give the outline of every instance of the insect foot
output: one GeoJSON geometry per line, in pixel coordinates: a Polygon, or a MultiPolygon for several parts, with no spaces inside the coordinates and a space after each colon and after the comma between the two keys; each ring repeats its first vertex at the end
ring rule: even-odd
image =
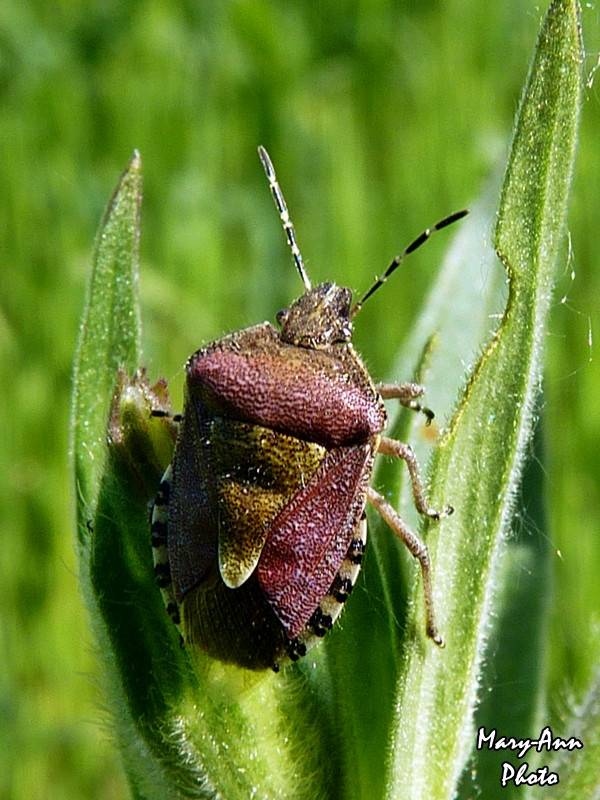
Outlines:
{"type": "Polygon", "coordinates": [[[437,513],[426,503],[415,456],[409,446],[382,435],[388,423],[383,399],[394,398],[431,419],[434,414],[419,404],[423,389],[417,384],[375,385],[352,344],[352,321],[364,303],[398,267],[402,260],[438,230],[467,214],[456,213],[419,235],[353,307],[351,290],[329,282],[313,287],[308,279],[285,200],[268,153],[260,146],[259,153],[305,293],[277,315],[278,329],[266,322],[234,332],[201,348],[187,360],[184,403],[173,460],[163,476],[152,514],[155,573],[169,613],[178,626],[185,645],[197,647],[217,659],[255,670],[278,667],[301,657],[332,628],[356,582],[367,540],[365,506],[368,499],[420,563],[424,585],[427,635],[436,643],[443,644],[434,619],[429,556],[423,543],[382,496],[369,486],[377,452],[406,461],[415,503],[420,513],[436,520],[452,512],[449,507],[437,513]]]}

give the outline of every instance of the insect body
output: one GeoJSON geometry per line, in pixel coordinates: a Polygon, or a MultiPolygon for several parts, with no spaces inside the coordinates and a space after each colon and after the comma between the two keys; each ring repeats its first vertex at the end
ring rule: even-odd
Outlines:
{"type": "Polygon", "coordinates": [[[368,296],[396,269],[403,257],[424,242],[430,234],[465,215],[464,211],[447,218],[413,242],[354,307],[350,290],[328,282],[312,288],[306,274],[287,208],[268,155],[262,146],[259,151],[298,271],[304,281],[306,293],[276,316],[280,330],[267,322],[232,333],[198,350],[187,362],[184,408],[173,461],[164,474],[152,514],[155,573],[169,612],[187,644],[200,647],[214,657],[252,669],[277,668],[288,659],[297,659],[332,627],[354,585],[359,571],[367,538],[365,506],[368,499],[421,564],[426,604],[427,635],[441,645],[433,610],[430,567],[426,546],[370,483],[376,453],[402,458],[408,466],[416,508],[435,520],[452,512],[450,506],[439,512],[427,506],[416,461],[410,446],[382,435],[387,423],[384,399],[397,398],[403,405],[433,415],[418,404],[424,388],[414,383],[375,385],[352,345],[352,319],[368,296]]]}

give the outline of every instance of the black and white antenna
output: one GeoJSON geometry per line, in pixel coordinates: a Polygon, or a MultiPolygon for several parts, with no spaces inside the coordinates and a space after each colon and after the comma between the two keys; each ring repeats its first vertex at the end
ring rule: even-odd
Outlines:
{"type": "MultiPolygon", "coordinates": [[[[269,182],[270,189],[277,209],[298,271],[308,292],[311,288],[311,283],[306,273],[302,257],[296,241],[294,227],[290,218],[286,202],[278,182],[272,162],[267,152],[263,146],[259,146],[258,151],[269,182]]],[[[400,265],[406,257],[423,245],[434,233],[458,221],[468,214],[468,210],[461,210],[450,215],[441,220],[431,227],[426,229],[407,246],[404,251],[394,258],[383,275],[377,279],[361,299],[355,303],[350,312],[350,318],[354,317],[362,307],[364,303],[376,290],[380,288],[400,265]]]]}
{"type": "Polygon", "coordinates": [[[383,285],[393,272],[398,268],[405,258],[424,244],[434,233],[463,218],[468,214],[468,210],[461,210],[446,217],[437,223],[432,227],[425,230],[408,245],[401,254],[395,257],[383,275],[377,279],[371,287],[361,299],[354,304],[350,313],[351,318],[355,316],[361,308],[364,303],[379,287],[383,285]]]}
{"type": "Polygon", "coordinates": [[[269,185],[275,204],[280,216],[286,236],[289,245],[293,256],[296,267],[308,292],[311,288],[311,283],[306,273],[301,253],[296,242],[294,227],[290,218],[286,202],[278,182],[272,162],[265,148],[261,144],[258,148],[259,155],[269,181],[269,185]]]}

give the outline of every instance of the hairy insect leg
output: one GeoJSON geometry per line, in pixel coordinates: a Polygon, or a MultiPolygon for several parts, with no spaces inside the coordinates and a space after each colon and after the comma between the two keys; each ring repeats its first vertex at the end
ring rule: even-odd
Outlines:
{"type": "Polygon", "coordinates": [[[428,506],[425,496],[417,459],[410,445],[388,437],[381,437],[378,450],[381,454],[395,457],[404,460],[407,466],[409,472],[415,505],[417,509],[420,513],[433,519],[438,520],[448,516],[452,514],[454,510],[452,506],[448,505],[442,511],[438,511],[428,506]]]}
{"type": "Polygon", "coordinates": [[[432,587],[431,565],[427,547],[417,534],[406,524],[390,503],[370,486],[367,490],[367,498],[392,530],[405,545],[413,556],[419,561],[422,575],[425,604],[426,622],[426,634],[440,647],[444,647],[444,641],[437,628],[435,620],[432,587]]]}
{"type": "Polygon", "coordinates": [[[377,384],[376,389],[383,399],[398,399],[403,406],[412,410],[423,413],[427,419],[427,425],[430,425],[435,415],[432,410],[420,404],[418,400],[424,393],[424,387],[414,382],[399,384],[377,384]]]}

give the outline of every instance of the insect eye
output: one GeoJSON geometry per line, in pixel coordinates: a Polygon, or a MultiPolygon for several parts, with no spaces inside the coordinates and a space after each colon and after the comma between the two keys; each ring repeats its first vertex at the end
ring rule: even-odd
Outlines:
{"type": "Polygon", "coordinates": [[[283,326],[289,314],[289,309],[285,308],[277,311],[276,317],[277,323],[281,326],[283,326]]]}

